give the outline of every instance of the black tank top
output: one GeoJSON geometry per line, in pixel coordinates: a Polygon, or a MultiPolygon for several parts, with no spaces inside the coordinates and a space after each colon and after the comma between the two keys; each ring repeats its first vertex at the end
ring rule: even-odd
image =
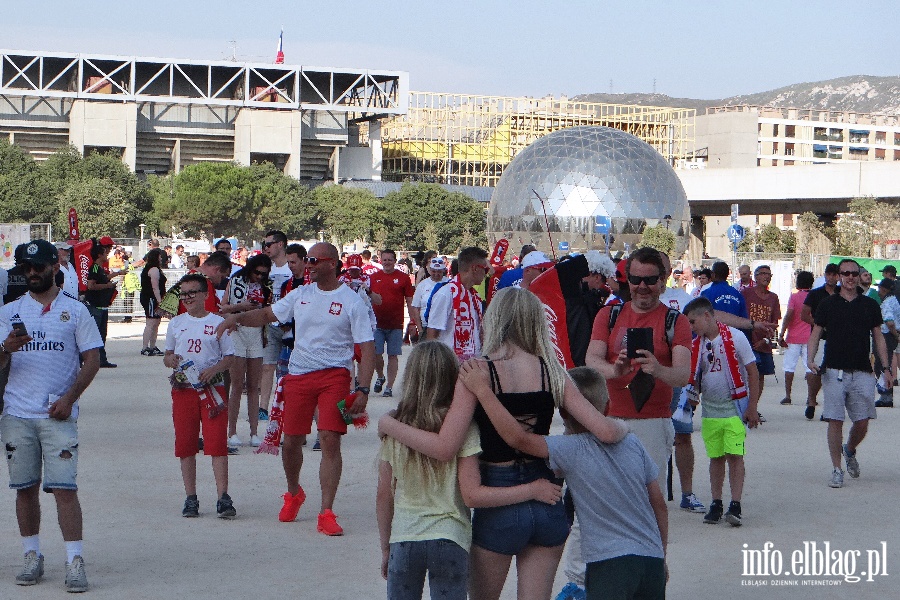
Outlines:
{"type": "MultiPolygon", "coordinates": [[[[151,299],[155,301],[156,299],[153,292],[152,283],[149,273],[152,268],[146,268],[142,270],[140,277],[141,281],[140,302],[143,304],[147,304],[151,299]]],[[[166,285],[167,279],[161,268],[159,270],[159,288],[161,297],[165,295],[167,290],[166,285]]]]}
{"type": "MultiPolygon", "coordinates": [[[[492,361],[488,360],[492,389],[502,405],[526,430],[539,435],[548,435],[555,410],[554,398],[549,388],[549,378],[544,360],[539,357],[541,373],[541,391],[511,393],[503,392],[496,369],[492,361]]],[[[480,433],[482,452],[480,460],[491,463],[542,459],[526,454],[514,449],[505,443],[490,421],[482,406],[478,404],[474,414],[474,418],[480,433]]]]}

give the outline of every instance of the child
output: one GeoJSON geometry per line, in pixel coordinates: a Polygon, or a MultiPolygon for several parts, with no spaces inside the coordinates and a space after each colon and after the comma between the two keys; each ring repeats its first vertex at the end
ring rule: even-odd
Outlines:
{"type": "MultiPolygon", "coordinates": [[[[478,361],[470,361],[462,367],[460,379],[476,396],[497,430],[507,444],[530,455],[548,458],[551,467],[565,476],[573,495],[581,536],[581,554],[586,564],[586,598],[664,598],[667,573],[665,562],[668,524],[666,505],[657,481],[658,468],[633,433],[614,445],[603,443],[562,410],[568,435],[546,437],[525,431],[502,406],[491,389],[487,373],[478,361]]],[[[599,373],[589,368],[578,368],[576,377],[579,389],[598,411],[603,412],[606,404],[605,383],[599,373]]]]}
{"type": "MultiPolygon", "coordinates": [[[[387,581],[387,597],[392,600],[421,597],[427,571],[432,598],[464,600],[467,596],[468,556],[472,536],[469,507],[499,506],[531,500],[553,504],[561,500],[561,488],[545,479],[518,486],[503,488],[481,486],[477,455],[481,452],[477,427],[472,423],[455,461],[441,462],[414,451],[389,437],[383,438],[380,456],[376,510],[382,549],[382,575],[387,581]]],[[[427,431],[439,431],[451,403],[458,373],[458,361],[450,347],[436,341],[419,343],[410,354],[405,371],[402,396],[396,414],[397,420],[427,431]]]]}
{"type": "Polygon", "coordinates": [[[746,435],[745,423],[751,428],[757,427],[759,417],[757,408],[760,392],[760,386],[754,353],[745,335],[740,331],[716,321],[712,304],[706,298],[700,297],[690,302],[683,310],[695,335],[692,350],[692,370],[690,395],[702,394],[702,435],[710,461],[710,481],[713,500],[708,513],[704,517],[704,523],[717,524],[723,515],[723,488],[726,465],[728,466],[732,500],[724,519],[733,526],[741,526],[741,498],[745,473],[743,456],[745,452],[744,443],[746,435]]]}
{"type": "Polygon", "coordinates": [[[228,334],[216,339],[216,328],[224,319],[207,311],[205,307],[208,286],[206,278],[199,274],[187,274],[178,283],[180,290],[179,297],[187,311],[173,318],[167,329],[164,364],[177,371],[169,378],[172,384],[173,418],[175,429],[175,455],[179,457],[186,496],[182,517],[199,517],[199,503],[196,493],[196,455],[199,451],[198,440],[202,423],[205,455],[212,456],[212,465],[218,494],[217,513],[220,518],[235,518],[236,512],[227,490],[228,484],[228,455],[226,439],[228,420],[227,407],[223,406],[218,414],[212,418],[199,392],[192,387],[184,373],[177,370],[184,361],[191,360],[199,371],[199,380],[215,390],[222,399],[226,397],[222,373],[230,367],[234,353],[233,342],[228,334]]]}

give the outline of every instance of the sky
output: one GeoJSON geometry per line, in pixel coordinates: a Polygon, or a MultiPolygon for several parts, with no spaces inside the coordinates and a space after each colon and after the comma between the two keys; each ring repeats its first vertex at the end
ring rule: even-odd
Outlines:
{"type": "Polygon", "coordinates": [[[213,60],[274,61],[278,35],[283,26],[286,63],[310,66],[345,67],[408,71],[411,90],[509,96],[574,95],[593,92],[636,93],[657,91],[671,96],[713,99],[765,91],[792,84],[852,75],[900,76],[900,36],[896,33],[900,6],[895,0],[778,0],[730,0],[726,2],[683,0],[577,0],[546,2],[536,0],[459,2],[334,0],[330,2],[270,0],[255,2],[187,0],[86,0],[82,2],[35,0],[6,10],[0,25],[0,49],[213,60]]]}

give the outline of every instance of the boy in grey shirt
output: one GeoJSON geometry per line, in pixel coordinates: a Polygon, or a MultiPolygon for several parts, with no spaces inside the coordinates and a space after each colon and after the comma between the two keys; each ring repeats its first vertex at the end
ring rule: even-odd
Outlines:
{"type": "MultiPolygon", "coordinates": [[[[581,530],[582,557],[587,566],[585,579],[587,598],[664,598],[667,573],[665,562],[668,526],[666,505],[657,481],[658,469],[637,438],[632,433],[616,444],[603,444],[560,408],[569,435],[547,437],[527,432],[501,404],[490,388],[487,372],[475,360],[463,365],[460,377],[468,389],[476,395],[495,428],[507,444],[527,454],[548,458],[551,467],[565,476],[572,493],[581,530]]],[[[584,367],[570,371],[587,399],[602,413],[607,399],[603,378],[593,369],[584,367]]]]}

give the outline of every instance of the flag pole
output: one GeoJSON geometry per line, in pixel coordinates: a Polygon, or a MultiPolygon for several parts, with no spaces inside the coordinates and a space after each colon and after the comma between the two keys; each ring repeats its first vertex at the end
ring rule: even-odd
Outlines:
{"type": "Polygon", "coordinates": [[[548,218],[544,199],[536,192],[533,188],[532,191],[541,203],[542,208],[545,221],[545,225],[550,244],[550,248],[554,261],[556,261],[556,256],[555,249],[550,230],[549,226],[549,222],[548,218]]]}

